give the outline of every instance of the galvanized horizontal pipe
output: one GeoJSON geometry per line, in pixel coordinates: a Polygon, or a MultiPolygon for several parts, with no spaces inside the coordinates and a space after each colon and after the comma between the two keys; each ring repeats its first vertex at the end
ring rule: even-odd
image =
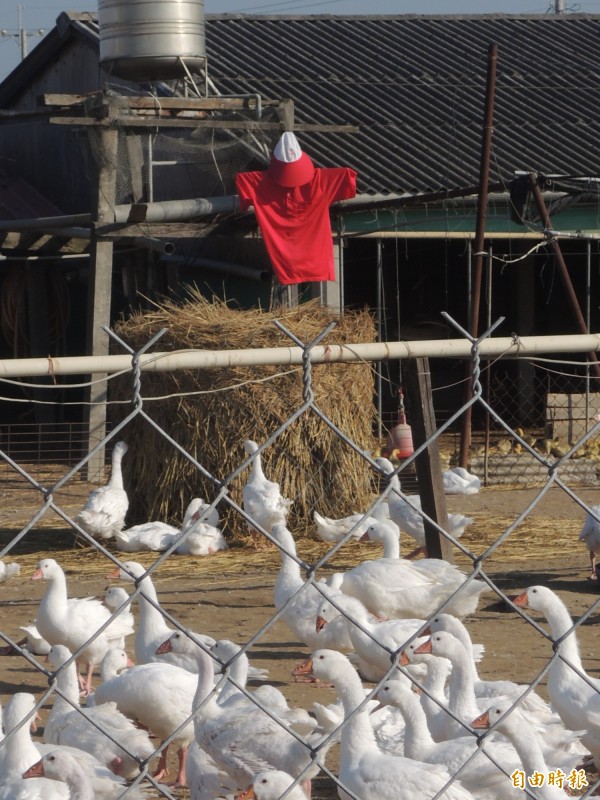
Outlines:
{"type": "Polygon", "coordinates": [[[114,210],[114,223],[141,222],[162,222],[188,220],[196,217],[209,215],[217,213],[232,213],[239,210],[239,198],[236,194],[228,196],[146,203],[139,203],[131,205],[117,205],[114,210]]]}
{"type": "MultiPolygon", "coordinates": [[[[189,350],[172,353],[165,352],[142,355],[139,360],[141,371],[160,372],[184,369],[204,369],[240,366],[279,365],[298,365],[302,363],[303,351],[300,347],[280,347],[276,348],[217,350],[189,350]]],[[[443,340],[407,341],[316,346],[310,350],[313,363],[372,361],[421,357],[462,359],[471,357],[472,344],[466,339],[445,339],[443,340]]],[[[114,373],[129,370],[132,359],[127,355],[111,355],[0,360],[0,378],[51,375],[66,375],[100,373],[114,373]]],[[[600,333],[558,336],[498,337],[483,340],[480,345],[481,358],[529,356],[544,353],[587,353],[600,350],[600,333]]]]}

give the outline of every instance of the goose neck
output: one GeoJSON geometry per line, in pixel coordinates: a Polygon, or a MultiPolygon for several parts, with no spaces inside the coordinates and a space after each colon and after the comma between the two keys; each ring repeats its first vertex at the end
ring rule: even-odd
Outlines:
{"type": "Polygon", "coordinates": [[[354,669],[349,664],[347,669],[332,677],[333,682],[343,706],[345,719],[341,735],[341,768],[355,763],[356,759],[361,757],[367,749],[378,749],[371,722],[368,713],[365,709],[353,714],[351,713],[364,701],[364,693],[361,680],[354,669]]]}
{"type": "Polygon", "coordinates": [[[124,454],[121,450],[114,450],[111,469],[111,476],[108,484],[113,488],[120,489],[124,489],[124,486],[122,470],[122,461],[124,454]]]}
{"type": "Polygon", "coordinates": [[[66,612],[68,600],[66,581],[65,575],[62,570],[54,573],[47,581],[46,589],[39,605],[45,609],[52,608],[52,616],[58,616],[62,612],[66,612]]]}
{"type": "Polygon", "coordinates": [[[474,682],[466,653],[452,659],[452,667],[448,687],[449,708],[457,716],[462,719],[468,718],[473,719],[478,713],[478,709],[476,701],[474,682]]]}
{"type": "Polygon", "coordinates": [[[49,718],[63,714],[73,710],[73,706],[79,706],[79,688],[78,684],[76,663],[73,661],[66,667],[62,667],[56,676],[57,686],[62,694],[56,694],[49,718]]]}
{"type": "MultiPolygon", "coordinates": [[[[550,627],[553,638],[556,640],[562,637],[572,628],[573,622],[568,610],[557,597],[555,602],[547,604],[543,611],[550,627]]],[[[558,647],[558,652],[563,656],[574,666],[581,670],[583,666],[581,661],[576,633],[573,631],[561,641],[558,647]]],[[[563,663],[559,658],[558,663],[563,663]]]]}
{"type": "Polygon", "coordinates": [[[6,734],[0,754],[0,777],[11,771],[23,771],[39,760],[39,752],[32,741],[29,721],[22,725],[18,730],[14,730],[21,721],[23,714],[13,715],[7,705],[7,712],[5,720],[6,734]]]}
{"type": "Polygon", "coordinates": [[[387,529],[382,535],[383,553],[383,558],[400,559],[400,541],[398,536],[391,529],[387,529]]]}
{"type": "Polygon", "coordinates": [[[230,698],[238,695],[239,691],[238,686],[246,687],[248,675],[248,659],[245,654],[241,654],[232,661],[229,667],[229,677],[232,679],[226,682],[224,687],[221,691],[219,698],[219,703],[224,703],[230,698]]]}
{"type": "Polygon", "coordinates": [[[536,772],[544,774],[548,772],[539,738],[536,732],[530,726],[524,727],[520,725],[512,724],[511,720],[511,724],[503,727],[501,732],[508,738],[515,749],[521,761],[526,774],[531,775],[536,772]]]}
{"type": "Polygon", "coordinates": [[[139,582],[140,591],[138,595],[140,618],[140,628],[155,627],[154,623],[158,623],[160,628],[166,627],[165,620],[158,607],[158,596],[151,577],[147,576],[139,582]]]}
{"type": "Polygon", "coordinates": [[[295,545],[291,534],[280,537],[280,543],[283,547],[279,547],[280,559],[280,569],[276,580],[275,591],[275,604],[278,609],[289,596],[301,588],[304,583],[302,576],[300,565],[291,554],[296,554],[295,545]],[[288,551],[284,552],[284,548],[288,551]]]}
{"type": "Polygon", "coordinates": [[[201,744],[206,720],[217,715],[219,707],[217,701],[217,696],[214,691],[214,668],[212,658],[201,648],[197,646],[195,655],[198,668],[198,680],[193,702],[193,707],[194,713],[201,705],[203,710],[194,715],[194,728],[196,740],[201,744]]]}
{"type": "Polygon", "coordinates": [[[262,482],[266,480],[262,465],[262,459],[260,454],[256,453],[252,462],[250,474],[250,480],[262,482]]]}
{"type": "Polygon", "coordinates": [[[94,793],[91,785],[81,766],[73,759],[64,773],[62,777],[69,790],[69,796],[70,800],[94,800],[94,793]]]}
{"type": "Polygon", "coordinates": [[[415,696],[414,701],[403,703],[402,708],[400,709],[405,722],[404,745],[404,754],[406,757],[422,761],[426,755],[435,745],[434,740],[428,728],[426,714],[420,703],[419,699],[415,696]]]}

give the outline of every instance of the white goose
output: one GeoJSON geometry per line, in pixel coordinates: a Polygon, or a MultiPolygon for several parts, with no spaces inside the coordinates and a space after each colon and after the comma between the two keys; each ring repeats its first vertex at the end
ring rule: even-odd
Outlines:
{"type": "MultiPolygon", "coordinates": [[[[392,489],[388,496],[389,515],[399,528],[412,536],[417,545],[416,550],[409,554],[408,559],[420,553],[425,551],[425,539],[424,520],[422,512],[420,495],[416,495],[405,498],[401,496],[401,485],[398,477],[391,462],[387,458],[377,457],[376,462],[388,477],[392,489]]],[[[473,519],[461,514],[450,514],[448,516],[448,532],[455,538],[460,538],[466,527],[472,523],[473,519]]]]}
{"type": "Polygon", "coordinates": [[[10,563],[6,563],[0,559],[0,583],[4,582],[7,580],[20,574],[21,568],[20,564],[14,562],[10,563]]]}
{"type": "Polygon", "coordinates": [[[294,539],[285,524],[274,524],[271,533],[278,546],[280,559],[280,569],[274,587],[274,605],[277,610],[282,610],[281,619],[297,639],[312,648],[324,646],[350,652],[353,648],[345,622],[341,616],[332,620],[323,631],[317,631],[315,624],[318,611],[326,597],[339,595],[339,591],[320,583],[323,593],[313,585],[304,581],[302,577],[294,539]]]}
{"type": "Polygon", "coordinates": [[[83,663],[87,666],[85,678],[80,678],[80,684],[84,694],[90,694],[94,667],[98,665],[109,648],[134,631],[119,615],[93,641],[89,642],[91,636],[111,618],[111,613],[101,601],[95,598],[68,598],[65,572],[54,559],[43,559],[39,563],[31,579],[46,581],[46,589],[40,602],[36,619],[36,625],[42,637],[50,644],[63,644],[73,652],[83,648],[77,659],[78,663],[83,663]]]}
{"type": "Polygon", "coordinates": [[[460,781],[474,796],[494,800],[518,800],[522,793],[514,787],[507,775],[497,767],[496,763],[500,764],[509,775],[521,765],[512,747],[502,742],[486,742],[485,747],[479,748],[476,737],[471,734],[440,742],[435,742],[428,728],[426,716],[418,697],[410,688],[400,681],[387,681],[378,689],[377,698],[384,705],[392,705],[400,710],[405,720],[404,753],[407,757],[428,763],[445,765],[451,774],[460,773],[460,781]],[[495,763],[487,757],[486,752],[494,759],[495,763]]]}
{"type": "Polygon", "coordinates": [[[557,647],[558,658],[552,661],[548,675],[547,688],[550,701],[567,728],[573,731],[586,731],[580,740],[593,756],[596,765],[600,764],[600,680],[587,675],[582,663],[576,633],[572,629],[573,623],[567,607],[558,595],[549,588],[542,586],[531,586],[513,601],[516,606],[536,610],[544,615],[549,624],[554,641],[560,642],[557,647]]]}
{"type": "MultiPolygon", "coordinates": [[[[539,735],[517,708],[511,710],[512,700],[499,700],[481,715],[471,722],[471,728],[487,730],[491,728],[505,736],[511,743],[519,756],[523,770],[528,778],[536,774],[544,776],[545,780],[541,786],[536,786],[534,790],[536,795],[541,800],[566,800],[567,794],[564,789],[556,785],[549,785],[546,781],[549,771],[545,760],[539,735]]],[[[572,759],[568,762],[552,764],[553,771],[561,770],[568,776],[574,767],[572,759]]]]}
{"type": "Polygon", "coordinates": [[[117,531],[115,535],[115,542],[118,550],[125,552],[136,552],[151,551],[162,552],[168,549],[181,531],[171,524],[160,521],[150,521],[136,525],[124,530],[117,531]]]}
{"type": "Polygon", "coordinates": [[[199,555],[208,555],[229,548],[222,531],[219,527],[219,517],[217,509],[213,509],[200,498],[193,498],[188,506],[178,538],[179,543],[176,548],[176,552],[180,554],[199,555]]]}
{"type": "MultiPolygon", "coordinates": [[[[466,723],[480,714],[496,698],[476,696],[470,656],[460,640],[445,630],[433,634],[427,642],[416,649],[415,653],[428,653],[450,659],[452,666],[448,688],[448,708],[454,716],[466,723]]],[[[551,763],[565,758],[568,753],[573,754],[574,761],[581,758],[581,749],[565,729],[559,718],[543,705],[539,712],[534,703],[532,711],[522,703],[522,710],[532,724],[537,726],[544,731],[544,747],[546,756],[551,763]]],[[[464,734],[465,728],[448,715],[447,720],[448,727],[446,738],[464,734]]]]}
{"type": "Polygon", "coordinates": [[[261,528],[270,533],[273,525],[277,523],[285,523],[289,512],[292,501],[282,496],[279,484],[267,479],[262,468],[262,461],[258,443],[247,439],[244,443],[244,449],[247,455],[253,457],[250,470],[250,474],[243,489],[242,501],[243,509],[250,518],[247,522],[249,533],[258,542],[262,541],[263,535],[259,528],[261,528]],[[259,527],[258,529],[253,523],[255,522],[259,527]]]}
{"type": "MultiPolygon", "coordinates": [[[[39,760],[46,752],[57,749],[67,752],[75,758],[86,774],[92,788],[96,800],[116,800],[121,797],[127,787],[124,780],[105,767],[90,754],[78,748],[50,745],[39,743],[35,744],[32,740],[29,725],[25,724],[16,730],[21,721],[34,716],[35,698],[29,693],[18,693],[12,696],[6,708],[7,735],[2,748],[3,753],[0,775],[4,774],[4,770],[7,765],[12,776],[16,773],[20,777],[24,771],[39,760]],[[12,733],[8,735],[9,727],[12,733]]],[[[44,782],[48,791],[40,796],[45,800],[49,798],[69,797],[67,787],[62,787],[58,784],[44,782]]],[[[140,800],[146,795],[143,787],[134,787],[127,794],[134,800],[140,800]]],[[[0,795],[1,800],[21,800],[21,794],[18,790],[15,794],[0,795]]],[[[24,791],[29,792],[30,784],[25,784],[24,791]]],[[[29,800],[29,793],[22,796],[29,800]]],[[[5,785],[4,778],[0,784],[5,785]]]]}
{"type": "Polygon", "coordinates": [[[252,800],[253,797],[257,800],[277,800],[285,794],[286,800],[308,800],[307,796],[299,785],[297,784],[290,788],[294,783],[294,778],[290,775],[280,770],[270,770],[260,772],[255,776],[251,787],[237,795],[233,800],[252,800]]]}
{"type": "MultiPolygon", "coordinates": [[[[134,643],[136,664],[145,664],[153,662],[170,663],[192,672],[196,672],[197,666],[195,659],[174,654],[159,659],[156,654],[156,650],[161,643],[171,635],[173,629],[169,627],[161,610],[155,586],[145,567],[136,561],[127,561],[106,575],[110,579],[119,579],[137,583],[141,590],[138,595],[139,621],[135,634],[134,643]]],[[[208,646],[213,646],[215,639],[199,634],[193,634],[208,646]]]]}
{"type": "Polygon", "coordinates": [[[22,775],[23,779],[44,778],[54,781],[64,782],[68,790],[68,797],[72,800],[95,800],[93,788],[85,772],[75,758],[68,753],[56,750],[47,753],[38,761],[27,769],[22,775]]]}
{"type": "Polygon", "coordinates": [[[599,553],[600,555],[600,521],[600,505],[590,507],[590,511],[586,513],[583,525],[578,538],[584,543],[588,550],[590,559],[591,569],[590,579],[597,580],[596,565],[596,560],[599,553]]]}
{"type": "Polygon", "coordinates": [[[177,731],[176,736],[169,745],[162,746],[160,759],[154,777],[161,780],[168,774],[167,755],[170,744],[174,744],[178,747],[179,766],[175,785],[186,786],[185,764],[188,747],[193,738],[193,725],[189,719],[192,713],[192,703],[197,683],[197,676],[186,670],[168,663],[151,663],[133,666],[124,650],[115,649],[108,652],[101,665],[102,682],[89,700],[95,707],[107,702],[113,702],[123,714],[139,722],[158,738],[162,743],[177,731]]]}
{"type": "MultiPolygon", "coordinates": [[[[398,526],[390,520],[377,520],[367,528],[362,540],[377,542],[383,546],[383,557],[389,559],[393,558],[400,559],[400,539],[398,526]]],[[[425,574],[441,578],[448,576],[454,576],[455,569],[445,560],[433,558],[423,558],[413,562],[415,569],[425,574]]],[[[479,583],[480,591],[486,591],[485,586],[479,583]]]]}
{"type": "Polygon", "coordinates": [[[363,536],[369,526],[380,519],[390,521],[387,502],[381,502],[370,515],[357,513],[338,519],[327,517],[320,514],[315,510],[312,515],[316,526],[316,535],[323,541],[329,543],[339,541],[351,532],[352,539],[359,539],[363,536]]]}
{"type": "Polygon", "coordinates": [[[96,538],[107,539],[114,537],[116,533],[124,527],[125,519],[129,505],[128,497],[124,487],[122,471],[122,460],[128,449],[126,442],[120,441],[115,444],[112,454],[111,476],[107,485],[93,490],[89,495],[84,507],[74,519],[87,533],[96,538]]]}
{"type": "Polygon", "coordinates": [[[226,773],[218,767],[209,755],[200,748],[195,738],[189,746],[186,761],[186,777],[190,800],[212,800],[223,797],[231,797],[238,788],[226,773]]]}
{"type": "Polygon", "coordinates": [[[45,779],[40,779],[26,784],[22,776],[23,772],[40,759],[40,754],[32,741],[29,727],[35,721],[35,701],[32,694],[16,693],[11,697],[4,710],[4,722],[6,735],[0,748],[0,800],[62,800],[69,797],[66,787],[60,787],[45,779]],[[31,722],[23,725],[17,730],[18,725],[29,715],[31,722]]]}
{"type": "Polygon", "coordinates": [[[158,653],[174,650],[194,655],[198,662],[198,676],[196,693],[193,704],[195,709],[202,707],[195,717],[195,734],[199,747],[209,755],[217,766],[227,774],[239,788],[247,787],[256,772],[263,769],[282,769],[296,777],[302,775],[302,783],[307,783],[320,769],[318,762],[313,762],[311,756],[311,746],[290,733],[287,727],[255,707],[251,708],[244,703],[221,701],[214,692],[213,665],[211,656],[182,632],[177,631],[159,647],[158,653]]]}
{"type": "Polygon", "coordinates": [[[458,466],[444,471],[442,476],[443,480],[445,494],[465,494],[465,495],[478,493],[481,487],[481,482],[478,477],[470,473],[464,468],[458,466]]]}
{"type": "Polygon", "coordinates": [[[47,655],[50,650],[51,646],[40,634],[36,626],[34,624],[26,626],[20,626],[20,629],[26,633],[23,643],[26,648],[31,654],[38,655],[47,655]]]}
{"type": "MultiPolygon", "coordinates": [[[[385,555],[384,550],[384,558],[368,560],[345,572],[339,580],[339,586],[342,592],[358,598],[376,616],[386,618],[406,617],[425,618],[435,614],[443,603],[456,592],[444,610],[461,617],[475,612],[480,595],[489,588],[479,580],[467,580],[467,576],[455,566],[438,559],[424,559],[418,562],[385,555]]],[[[398,540],[393,529],[384,522],[377,522],[368,529],[369,538],[384,537],[388,546],[398,547],[398,540]]]]}
{"type": "MultiPolygon", "coordinates": [[[[126,626],[135,629],[135,620],[131,608],[129,595],[125,589],[119,586],[106,586],[102,601],[112,613],[117,612],[126,626]]],[[[124,649],[125,647],[125,636],[114,646],[124,649]]]]}
{"type": "Polygon", "coordinates": [[[400,651],[408,638],[427,625],[426,620],[416,619],[400,619],[381,621],[374,618],[360,600],[343,594],[334,601],[341,610],[341,614],[329,601],[324,601],[319,609],[316,621],[316,627],[319,632],[323,631],[329,623],[329,619],[337,619],[340,615],[346,625],[349,636],[359,660],[358,669],[363,679],[376,682],[382,679],[390,669],[394,653],[400,651]]]}
{"type": "Polygon", "coordinates": [[[400,657],[399,664],[404,667],[414,664],[423,664],[426,668],[425,678],[419,679],[419,685],[423,690],[420,696],[420,702],[426,716],[428,728],[435,742],[445,741],[447,737],[447,730],[448,714],[446,710],[448,703],[446,691],[446,683],[452,667],[451,663],[448,659],[434,656],[430,653],[417,655],[416,651],[423,643],[427,641],[427,637],[419,637],[404,648],[400,657]]]}
{"type": "Polygon", "coordinates": [[[175,549],[176,553],[198,555],[205,555],[227,547],[223,534],[218,528],[219,516],[217,510],[213,509],[200,498],[193,498],[187,507],[181,529],[162,521],[149,521],[118,532],[115,537],[116,545],[119,550],[125,552],[138,552],[149,551],[164,552],[176,542],[180,542],[175,549]]]}
{"type": "Polygon", "coordinates": [[[383,753],[377,745],[368,713],[363,709],[356,711],[365,699],[361,680],[346,656],[332,650],[317,650],[311,658],[294,670],[304,673],[311,673],[320,679],[333,682],[343,704],[346,718],[341,733],[339,777],[340,783],[338,791],[342,799],[359,797],[363,800],[413,800],[416,796],[428,800],[438,795],[448,800],[455,798],[472,798],[471,794],[457,781],[450,782],[450,775],[443,766],[423,764],[401,756],[383,753]]]}
{"type": "MultiPolygon", "coordinates": [[[[471,657],[469,662],[472,672],[474,689],[476,697],[495,697],[512,698],[513,701],[521,698],[528,686],[507,680],[493,680],[481,679],[476,662],[482,659],[474,657],[473,643],[466,627],[462,621],[450,614],[440,613],[430,620],[425,633],[430,634],[443,630],[455,636],[463,645],[471,657]]],[[[552,716],[552,712],[546,701],[534,692],[530,692],[521,702],[524,708],[549,722],[552,716]]],[[[479,644],[478,649],[484,649],[479,644]]]]}
{"type": "Polygon", "coordinates": [[[415,655],[428,655],[448,659],[452,665],[448,687],[448,699],[447,708],[450,713],[446,714],[444,720],[445,724],[443,738],[448,739],[460,737],[468,733],[468,723],[477,716],[490,700],[486,698],[476,698],[471,663],[472,659],[463,645],[456,637],[445,631],[438,631],[415,649],[415,655]]]}
{"type": "Polygon", "coordinates": [[[79,748],[93,755],[100,762],[117,774],[127,779],[135,778],[139,773],[139,765],[151,757],[155,749],[147,733],[139,728],[117,708],[116,703],[106,703],[88,708],[80,708],[75,661],[64,667],[72,656],[68,648],[55,644],[48,655],[48,662],[56,672],[57,686],[60,694],[56,694],[53,705],[44,727],[44,741],[49,744],[66,745],[79,748]]]}
{"type": "MultiPolygon", "coordinates": [[[[49,652],[51,645],[42,638],[34,624],[24,626],[20,626],[20,630],[25,631],[25,636],[16,643],[19,647],[34,655],[45,655],[49,652]]],[[[4,647],[0,648],[0,655],[15,655],[19,654],[19,650],[11,645],[7,645],[4,647]]]]}
{"type": "Polygon", "coordinates": [[[304,708],[291,708],[282,692],[273,685],[262,684],[247,694],[243,691],[246,687],[249,673],[249,662],[248,657],[237,644],[229,640],[222,639],[217,641],[211,649],[211,653],[218,661],[221,668],[227,667],[229,680],[222,689],[219,696],[219,704],[223,707],[227,704],[230,708],[235,702],[246,706],[250,711],[257,711],[248,694],[280,719],[287,726],[294,729],[298,734],[305,735],[311,733],[316,727],[316,720],[304,708]]]}

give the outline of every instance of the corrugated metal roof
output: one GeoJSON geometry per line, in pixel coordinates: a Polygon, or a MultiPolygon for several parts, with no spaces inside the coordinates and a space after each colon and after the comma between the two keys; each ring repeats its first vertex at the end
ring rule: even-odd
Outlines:
{"type": "Polygon", "coordinates": [[[13,219],[27,219],[37,217],[48,217],[62,215],[62,211],[44,197],[28,183],[21,178],[4,175],[0,175],[0,219],[4,220],[13,219]]]}
{"type": "MultiPolygon", "coordinates": [[[[359,125],[360,133],[301,133],[302,145],[320,166],[347,165],[358,169],[360,193],[411,195],[464,188],[478,184],[489,45],[498,44],[491,182],[509,181],[518,170],[577,176],[600,176],[600,156],[597,141],[600,128],[600,15],[486,15],[470,16],[288,16],[206,15],[206,36],[210,78],[223,94],[258,93],[267,99],[292,98],[297,122],[359,125]]],[[[23,82],[73,34],[99,40],[95,15],[68,12],[59,16],[58,25],[0,86],[0,98],[6,108],[23,82]]]]}
{"type": "Polygon", "coordinates": [[[301,144],[321,166],[350,165],[359,171],[359,192],[413,194],[478,185],[489,45],[498,45],[491,181],[509,181],[517,170],[585,176],[600,174],[600,160],[597,138],[600,127],[600,93],[598,43],[600,36],[600,15],[565,15],[397,16],[333,16],[277,17],[224,15],[207,17],[207,43],[210,77],[223,93],[258,92],[267,98],[289,97],[294,100],[296,122],[359,124],[359,134],[302,133],[301,144]]]}

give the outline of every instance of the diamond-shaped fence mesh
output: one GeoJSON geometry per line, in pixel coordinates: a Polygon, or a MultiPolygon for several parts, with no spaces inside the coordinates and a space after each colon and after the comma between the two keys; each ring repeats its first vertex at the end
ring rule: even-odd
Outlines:
{"type": "MultiPolygon", "coordinates": [[[[4,569],[1,673],[5,736],[0,743],[0,798],[18,798],[32,784],[22,775],[41,759],[40,773],[65,779],[72,797],[218,798],[239,795],[253,783],[256,798],[293,798],[313,797],[388,798],[547,798],[569,793],[586,797],[597,792],[597,764],[600,757],[600,701],[594,629],[598,603],[586,560],[600,541],[594,489],[580,484],[569,469],[581,451],[591,453],[599,428],[585,375],[572,383],[584,397],[582,415],[564,414],[566,444],[559,448],[559,435],[533,436],[508,413],[499,388],[488,394],[480,354],[481,340],[472,341],[473,393],[410,458],[391,462],[357,444],[324,413],[313,390],[311,353],[330,332],[330,327],[309,344],[286,332],[301,350],[302,383],[292,412],[262,441],[246,440],[236,467],[225,474],[204,467],[200,451],[191,452],[153,419],[138,358],[133,356],[131,406],[105,437],[57,479],[40,479],[6,451],[1,453],[5,469],[36,498],[4,519],[1,556],[4,569]],[[348,509],[348,517],[330,519],[319,513],[292,530],[290,508],[294,502],[269,476],[267,458],[306,415],[314,415],[359,459],[372,480],[372,499],[365,507],[348,509]],[[470,407],[509,443],[509,455],[529,459],[537,474],[525,490],[512,484],[496,507],[476,481],[449,498],[448,525],[402,486],[420,454],[439,445],[470,407]],[[161,521],[126,529],[127,439],[141,419],[215,486],[212,497],[196,501],[178,526],[161,521]],[[86,500],[82,474],[102,447],[112,454],[111,476],[86,500]],[[450,542],[454,561],[401,557],[436,534],[450,542]],[[242,544],[220,520],[233,518],[248,534],[242,544]],[[42,717],[43,733],[29,731],[37,714],[42,717]],[[577,542],[585,515],[588,538],[577,542]],[[573,433],[575,417],[584,425],[573,433]]],[[[551,423],[558,427],[560,396],[575,392],[548,391],[551,423]]],[[[39,797],[66,796],[48,782],[39,797]]],[[[298,491],[315,476],[298,476],[298,491]]],[[[453,471],[467,482],[475,476],[453,471]]]]}

